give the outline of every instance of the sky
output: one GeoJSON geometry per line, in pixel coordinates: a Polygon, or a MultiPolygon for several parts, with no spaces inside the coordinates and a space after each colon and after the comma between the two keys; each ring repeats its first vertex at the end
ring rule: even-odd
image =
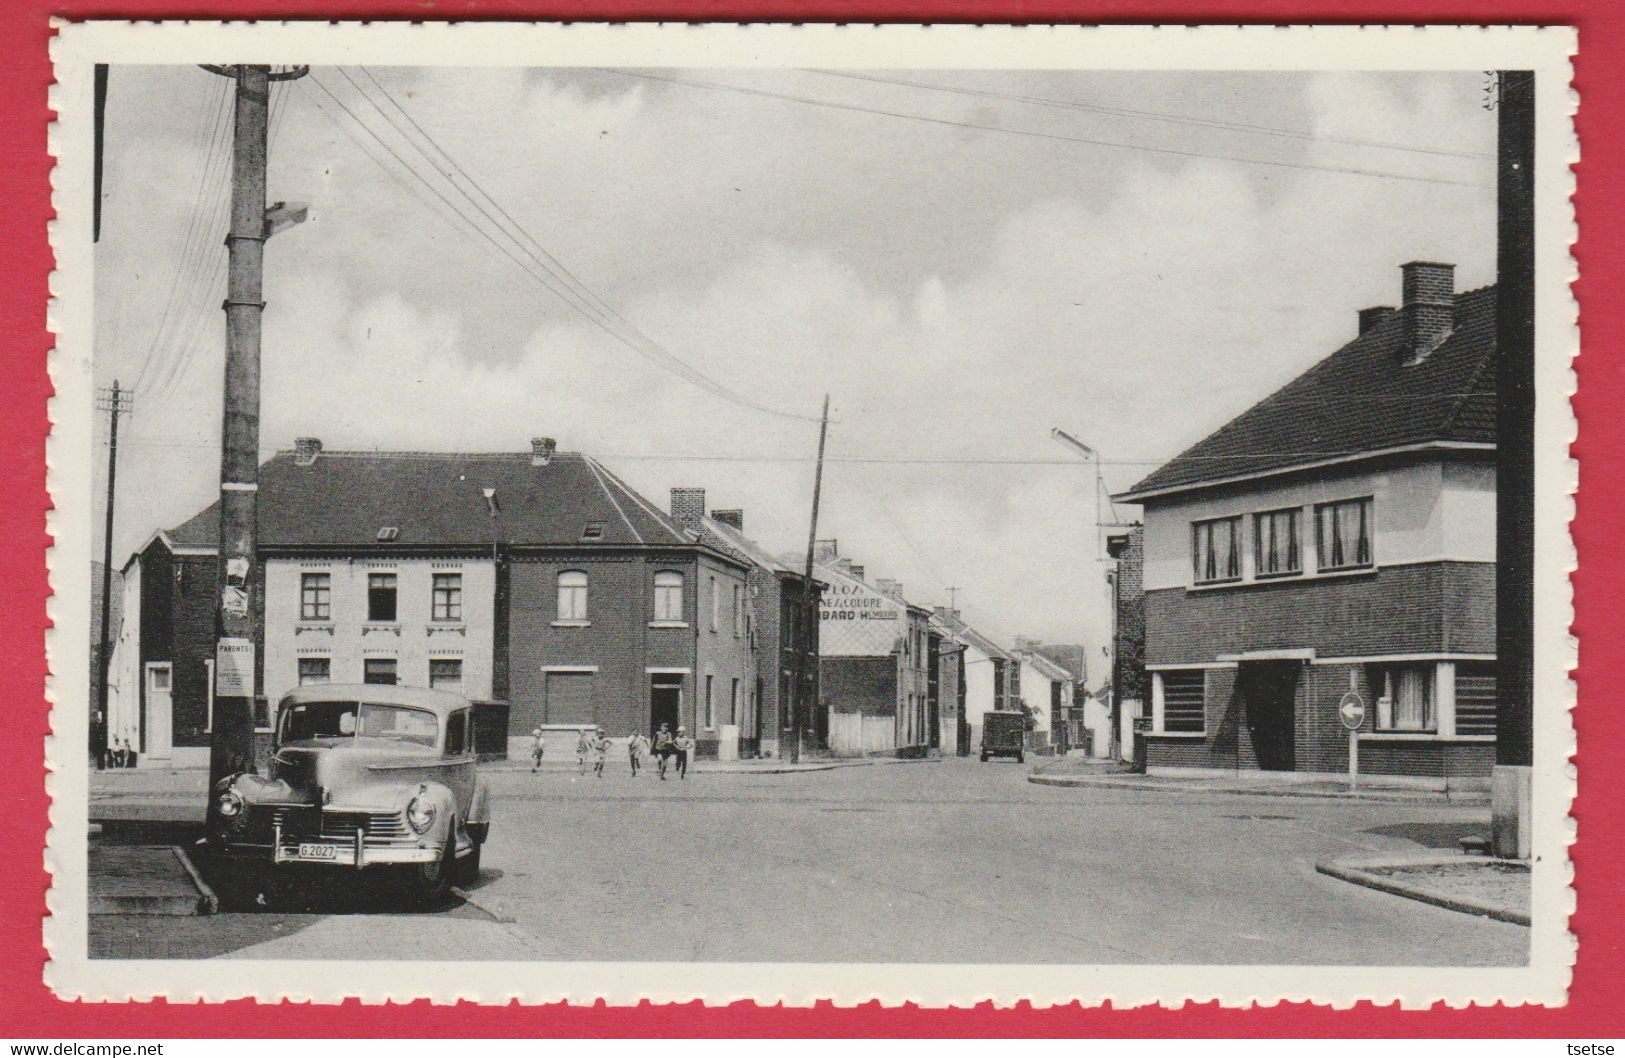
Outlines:
{"type": "MultiPolygon", "coordinates": [[[[1400,263],[1419,258],[1456,263],[1459,290],[1494,281],[1493,125],[1479,74],[1271,74],[929,71],[320,68],[273,91],[268,198],[309,205],[309,219],[266,244],[261,442],[266,454],[308,434],[330,449],[524,451],[533,435],[594,455],[661,507],[671,487],[704,486],[712,508],[744,508],[747,532],[779,553],[804,550],[821,399],[832,408],[818,535],[925,606],[956,601],[969,620],[991,634],[1103,645],[1109,634],[1108,590],[1096,543],[1095,467],[1049,437],[1058,426],[1097,449],[1107,488],[1121,491],[1354,336],[1357,308],[1398,300],[1400,263]]],[[[115,67],[109,81],[102,233],[96,252],[96,382],[135,385],[135,412],[122,428],[114,561],[211,502],[218,488],[228,81],[194,67],[115,67]]]]}

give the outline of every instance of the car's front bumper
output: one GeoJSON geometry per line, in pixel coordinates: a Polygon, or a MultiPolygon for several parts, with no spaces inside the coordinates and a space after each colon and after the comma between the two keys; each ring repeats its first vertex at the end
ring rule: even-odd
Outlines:
{"type": "Polygon", "coordinates": [[[275,865],[293,864],[354,869],[378,866],[436,863],[444,854],[444,840],[417,834],[406,827],[399,813],[285,806],[267,806],[270,815],[244,821],[243,826],[223,828],[214,835],[213,846],[217,853],[228,858],[267,861],[275,865]]]}
{"type": "Polygon", "coordinates": [[[373,866],[435,863],[443,856],[443,847],[438,843],[426,843],[416,847],[396,845],[381,846],[368,844],[359,832],[348,843],[321,841],[301,841],[296,838],[284,839],[278,830],[272,849],[272,863],[277,864],[293,863],[321,866],[359,868],[373,866]],[[315,854],[310,851],[313,847],[324,851],[315,854]],[[325,854],[330,849],[333,855],[325,854]]]}

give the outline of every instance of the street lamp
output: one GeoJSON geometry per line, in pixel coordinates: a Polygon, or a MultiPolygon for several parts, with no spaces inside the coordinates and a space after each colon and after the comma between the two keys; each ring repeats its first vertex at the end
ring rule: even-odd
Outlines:
{"type": "MultiPolygon", "coordinates": [[[[1122,740],[1121,696],[1116,665],[1118,654],[1118,585],[1115,568],[1107,571],[1108,603],[1110,614],[1111,639],[1108,649],[1108,683],[1110,690],[1109,714],[1112,718],[1112,746],[1114,755],[1122,740]]],[[[1096,540],[1095,561],[1102,563],[1106,561],[1102,546],[1102,532],[1109,525],[1102,520],[1101,497],[1105,490],[1100,456],[1097,450],[1058,427],[1051,430],[1050,438],[1082,455],[1084,459],[1093,461],[1095,469],[1094,495],[1096,540]]],[[[1113,528],[1128,528],[1122,523],[1116,522],[1114,509],[1114,521],[1108,524],[1113,528]]]]}

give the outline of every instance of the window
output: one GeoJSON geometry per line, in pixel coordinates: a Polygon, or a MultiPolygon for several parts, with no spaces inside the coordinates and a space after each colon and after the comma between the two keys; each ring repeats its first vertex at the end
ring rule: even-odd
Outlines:
{"type": "Polygon", "coordinates": [[[459,754],[464,753],[467,746],[467,723],[470,713],[466,710],[457,710],[450,715],[447,722],[445,750],[447,754],[459,754]]]}
{"type": "Polygon", "coordinates": [[[432,598],[432,620],[444,622],[460,621],[462,617],[462,575],[458,573],[437,573],[433,575],[432,598]]]}
{"type": "Polygon", "coordinates": [[[1475,663],[1459,662],[1456,668],[1455,691],[1455,729],[1457,735],[1494,735],[1496,731],[1497,701],[1497,679],[1495,665],[1491,663],[1475,663]]]}
{"type": "Polygon", "coordinates": [[[1370,674],[1370,685],[1377,698],[1377,726],[1379,730],[1428,732],[1436,730],[1434,683],[1436,667],[1433,663],[1381,666],[1375,667],[1370,674]]]}
{"type": "Polygon", "coordinates": [[[1239,580],[1241,573],[1239,516],[1193,523],[1193,555],[1194,581],[1199,584],[1239,580]]]}
{"type": "Polygon", "coordinates": [[[397,618],[397,575],[393,573],[370,573],[368,577],[368,620],[376,622],[394,622],[397,618]]]}
{"type": "Polygon", "coordinates": [[[1254,516],[1255,536],[1255,575],[1259,577],[1281,576],[1300,573],[1302,569],[1300,538],[1301,509],[1293,509],[1261,513],[1254,516]]]}
{"type": "Polygon", "coordinates": [[[327,657],[300,657],[298,661],[298,685],[303,686],[309,684],[325,684],[331,682],[331,659],[327,657]]]}
{"type": "Polygon", "coordinates": [[[462,659],[450,658],[452,659],[430,659],[429,664],[429,687],[456,692],[462,689],[462,659]]]}
{"type": "Polygon", "coordinates": [[[1163,715],[1163,731],[1169,733],[1199,733],[1205,731],[1205,672],[1201,669],[1164,671],[1160,674],[1163,687],[1164,710],[1163,715]]]}
{"type": "Polygon", "coordinates": [[[557,576],[557,619],[563,621],[585,621],[587,617],[588,575],[580,571],[564,571],[557,576]]]}
{"type": "Polygon", "coordinates": [[[704,728],[713,729],[715,725],[713,690],[714,677],[708,674],[705,678],[705,693],[704,728]]]}
{"type": "Polygon", "coordinates": [[[1371,538],[1372,499],[1366,498],[1323,504],[1316,507],[1317,561],[1320,571],[1366,568],[1373,565],[1371,538]]]}
{"type": "Polygon", "coordinates": [[[675,572],[658,572],[654,579],[654,620],[678,622],[683,619],[683,575],[675,572]]]}
{"type": "Polygon", "coordinates": [[[712,576],[709,580],[710,602],[710,631],[715,632],[719,628],[720,606],[720,587],[716,577],[712,576]]]}
{"type": "Polygon", "coordinates": [[[300,616],[302,620],[313,621],[325,621],[331,619],[331,575],[327,573],[301,573],[301,593],[300,616]]]}
{"type": "Polygon", "coordinates": [[[743,636],[745,611],[743,602],[744,596],[744,589],[742,585],[735,584],[732,592],[733,600],[733,633],[736,638],[743,636]]]}
{"type": "Polygon", "coordinates": [[[380,685],[394,685],[398,682],[397,677],[397,662],[395,658],[365,658],[364,663],[364,683],[380,685]]]}
{"type": "Polygon", "coordinates": [[[729,723],[737,725],[739,722],[739,679],[736,677],[731,679],[729,717],[729,723]]]}

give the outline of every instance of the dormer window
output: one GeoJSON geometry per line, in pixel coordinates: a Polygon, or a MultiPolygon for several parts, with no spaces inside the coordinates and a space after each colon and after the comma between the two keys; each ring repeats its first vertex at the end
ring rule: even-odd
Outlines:
{"type": "Polygon", "coordinates": [[[376,538],[378,542],[393,542],[398,538],[399,532],[398,527],[392,526],[384,526],[379,529],[376,538]]]}
{"type": "Polygon", "coordinates": [[[580,538],[583,541],[587,541],[602,540],[604,533],[604,523],[596,521],[587,523],[584,528],[580,538]]]}

